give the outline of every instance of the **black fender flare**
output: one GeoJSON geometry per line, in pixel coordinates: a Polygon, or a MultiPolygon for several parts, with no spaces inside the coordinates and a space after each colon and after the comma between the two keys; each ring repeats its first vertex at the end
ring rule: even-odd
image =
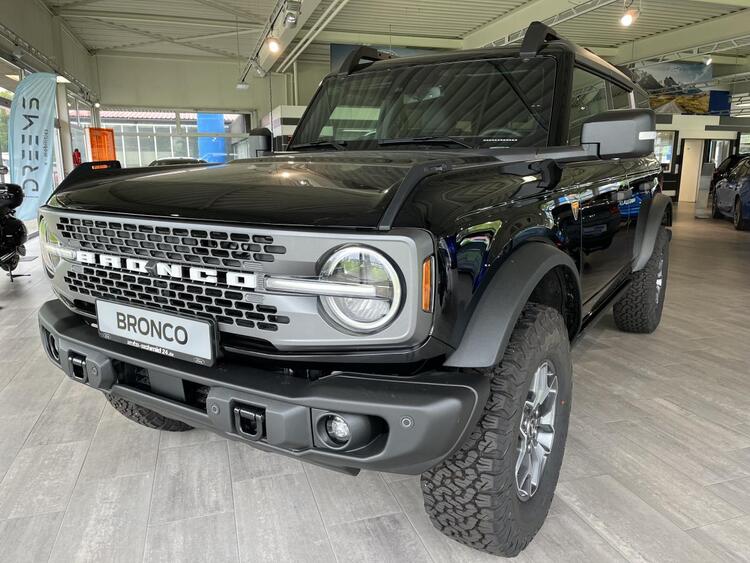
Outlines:
{"type": "MultiPolygon", "coordinates": [[[[509,256],[487,283],[479,299],[456,350],[448,356],[444,364],[448,367],[477,368],[487,368],[497,365],[500,361],[519,317],[534,290],[545,275],[555,268],[561,266],[569,269],[575,281],[579,308],[581,294],[580,279],[577,268],[571,257],[551,244],[539,242],[530,242],[523,245],[509,256]]],[[[580,323],[580,310],[578,317],[580,323]]]]}
{"type": "Polygon", "coordinates": [[[660,226],[664,223],[665,215],[668,220],[666,224],[671,225],[672,202],[669,197],[661,193],[657,193],[654,197],[643,202],[639,210],[634,243],[633,272],[643,269],[651,256],[653,251],[660,226]]]}

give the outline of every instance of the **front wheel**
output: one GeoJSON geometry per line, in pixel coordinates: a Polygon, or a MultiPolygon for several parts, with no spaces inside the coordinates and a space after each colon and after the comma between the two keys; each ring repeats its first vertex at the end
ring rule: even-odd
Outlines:
{"type": "Polygon", "coordinates": [[[733,222],[735,229],[740,230],[748,230],[750,227],[750,220],[744,217],[741,200],[738,196],[735,201],[733,212],[733,222]]]}
{"type": "Polygon", "coordinates": [[[141,406],[131,402],[121,397],[114,396],[110,394],[105,394],[111,405],[121,414],[127,418],[141,425],[154,429],[172,432],[185,432],[193,428],[181,421],[168,418],[147,408],[141,406]]]}
{"type": "Polygon", "coordinates": [[[529,544],[544,523],[554,494],[563,457],[571,405],[572,375],[569,338],[564,320],[557,311],[549,307],[531,303],[524,307],[499,366],[486,370],[491,382],[490,396],[477,426],[467,441],[446,460],[422,474],[421,481],[425,508],[434,526],[448,537],[476,549],[497,555],[515,556],[529,544]]]}
{"type": "Polygon", "coordinates": [[[712,197],[712,204],[711,208],[712,214],[712,218],[717,219],[723,218],[722,217],[722,215],[718,205],[716,192],[715,194],[715,191],[712,197]]]}

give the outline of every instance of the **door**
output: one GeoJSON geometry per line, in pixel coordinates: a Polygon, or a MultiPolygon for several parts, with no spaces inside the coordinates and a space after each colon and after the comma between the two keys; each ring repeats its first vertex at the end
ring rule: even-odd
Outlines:
{"type": "Polygon", "coordinates": [[[629,231],[628,214],[623,212],[625,206],[634,199],[622,163],[615,161],[598,161],[571,166],[571,171],[579,188],[577,194],[581,227],[580,261],[582,290],[584,303],[584,315],[592,311],[616,287],[629,272],[633,254],[633,233],[629,231]]]}
{"type": "MultiPolygon", "coordinates": [[[[628,229],[628,214],[623,212],[623,204],[631,200],[632,196],[624,166],[620,160],[590,161],[565,166],[564,184],[577,186],[578,212],[580,216],[580,232],[579,259],[584,306],[583,313],[588,314],[602,302],[630,270],[633,253],[633,234],[628,229]]],[[[569,129],[569,143],[573,145],[580,144],[581,128],[586,119],[605,111],[633,107],[630,93],[583,69],[575,68],[573,76],[569,129]]]]}
{"type": "Polygon", "coordinates": [[[704,141],[700,139],[686,139],[683,145],[683,149],[679,197],[679,202],[695,202],[701,173],[704,141]]]}

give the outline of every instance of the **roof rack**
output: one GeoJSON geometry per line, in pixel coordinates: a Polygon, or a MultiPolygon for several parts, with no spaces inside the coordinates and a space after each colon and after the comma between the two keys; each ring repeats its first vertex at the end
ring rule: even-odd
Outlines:
{"type": "Polygon", "coordinates": [[[338,72],[349,75],[350,74],[359,67],[364,65],[360,64],[363,59],[366,61],[365,65],[371,64],[373,62],[395,58],[395,56],[391,54],[379,51],[378,50],[368,46],[360,46],[349,54],[341,65],[338,72]]]}
{"type": "Polygon", "coordinates": [[[530,58],[536,56],[541,50],[544,45],[549,41],[567,41],[552,28],[539,21],[535,21],[531,23],[526,32],[520,50],[520,56],[524,58],[530,58]]]}

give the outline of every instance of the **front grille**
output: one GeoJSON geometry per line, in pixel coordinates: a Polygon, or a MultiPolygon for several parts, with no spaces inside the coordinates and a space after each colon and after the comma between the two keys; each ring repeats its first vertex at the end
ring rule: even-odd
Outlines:
{"type": "Polygon", "coordinates": [[[199,266],[235,268],[250,267],[257,263],[274,262],[277,256],[286,254],[286,247],[274,243],[273,237],[268,235],[231,232],[216,230],[178,228],[162,225],[146,225],[123,222],[60,217],[56,226],[61,237],[78,241],[82,249],[144,258],[178,262],[199,266]]]}
{"type": "MultiPolygon", "coordinates": [[[[213,228],[180,228],[160,224],[148,225],[117,221],[59,217],[56,223],[57,233],[70,245],[87,251],[220,269],[224,268],[259,272],[263,270],[263,263],[273,262],[286,253],[286,246],[274,243],[273,237],[266,234],[229,232],[213,228]]],[[[96,299],[109,299],[187,316],[206,318],[217,322],[220,331],[250,335],[257,330],[267,333],[278,331],[280,325],[289,325],[290,317],[278,311],[276,306],[262,303],[264,297],[247,288],[241,290],[221,284],[210,284],[122,271],[99,265],[85,264],[69,269],[63,279],[70,292],[96,299]]]]}
{"type": "Polygon", "coordinates": [[[134,305],[155,308],[174,313],[211,319],[225,325],[234,325],[266,331],[277,331],[279,324],[290,324],[289,316],[279,315],[276,307],[247,301],[246,295],[252,295],[225,288],[213,287],[124,273],[93,266],[84,266],[80,272],[68,271],[63,278],[71,292],[103,299],[108,298],[126,302],[134,305]]]}

